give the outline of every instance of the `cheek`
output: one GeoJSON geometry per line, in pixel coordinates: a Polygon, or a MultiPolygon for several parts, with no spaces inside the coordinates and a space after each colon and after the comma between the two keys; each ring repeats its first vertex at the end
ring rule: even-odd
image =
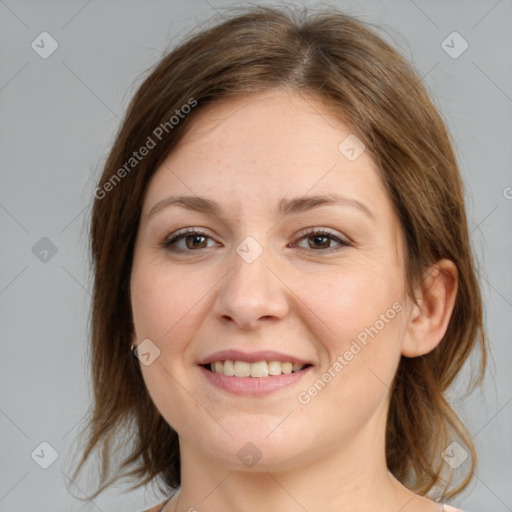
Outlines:
{"type": "Polygon", "coordinates": [[[328,386],[337,390],[335,400],[365,400],[365,391],[372,395],[385,391],[385,387],[391,383],[400,357],[403,315],[402,292],[399,286],[400,281],[397,276],[390,276],[376,267],[346,269],[335,274],[330,273],[330,281],[314,279],[304,284],[311,292],[307,304],[319,320],[317,334],[324,356],[322,363],[325,379],[334,382],[328,386]]]}
{"type": "Polygon", "coordinates": [[[200,314],[201,300],[205,293],[205,281],[200,279],[200,272],[184,272],[148,258],[134,261],[131,282],[131,299],[137,344],[146,339],[151,340],[159,350],[159,354],[149,366],[139,362],[140,369],[148,391],[156,407],[169,424],[179,429],[180,425],[188,425],[192,420],[188,417],[201,413],[196,402],[185,392],[180,384],[186,382],[187,374],[183,367],[187,353],[186,349],[200,314]]]}
{"type": "Polygon", "coordinates": [[[176,336],[176,331],[182,329],[193,314],[194,306],[198,304],[204,294],[197,273],[184,273],[175,270],[171,271],[161,263],[141,262],[140,265],[134,265],[131,284],[131,300],[137,339],[151,338],[161,349],[168,345],[167,340],[180,338],[176,336]]]}
{"type": "MultiPolygon", "coordinates": [[[[300,293],[311,310],[329,329],[331,341],[338,340],[342,344],[356,336],[366,328],[378,323],[377,327],[381,330],[381,314],[386,317],[384,321],[397,316],[397,306],[393,311],[393,304],[401,301],[402,291],[399,286],[399,279],[377,267],[363,266],[353,267],[335,271],[331,270],[322,276],[301,276],[301,289],[305,291],[300,293]],[[386,311],[392,309],[386,316],[386,311]]],[[[386,328],[392,323],[397,324],[399,322],[385,322],[386,328]]]]}

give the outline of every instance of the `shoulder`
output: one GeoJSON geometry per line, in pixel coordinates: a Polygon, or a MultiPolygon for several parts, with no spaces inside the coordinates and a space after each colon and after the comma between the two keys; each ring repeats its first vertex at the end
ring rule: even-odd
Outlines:
{"type": "MultiPolygon", "coordinates": [[[[167,502],[168,500],[165,501],[149,509],[142,511],[143,512],[160,512],[161,510],[167,502]]],[[[451,512],[450,510],[449,512],[451,512]]]]}
{"type": "Polygon", "coordinates": [[[459,509],[448,505],[444,505],[444,507],[443,512],[465,512],[459,509]]]}

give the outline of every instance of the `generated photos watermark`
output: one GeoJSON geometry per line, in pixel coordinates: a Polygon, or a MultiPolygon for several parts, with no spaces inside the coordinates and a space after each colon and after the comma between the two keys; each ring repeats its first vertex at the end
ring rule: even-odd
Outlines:
{"type": "Polygon", "coordinates": [[[132,155],[102,186],[95,189],[94,194],[95,198],[101,200],[135,168],[164,137],[164,133],[167,134],[183,119],[199,103],[193,98],[189,98],[188,102],[180,107],[180,109],[176,109],[174,115],[171,116],[169,120],[157,126],[147,138],[144,144],[137,151],[133,151],[132,155]]]}
{"type": "Polygon", "coordinates": [[[358,354],[367,346],[370,337],[372,339],[380,333],[385,327],[403,308],[402,304],[396,302],[384,313],[380,314],[379,318],[372,326],[367,327],[358,334],[356,338],[352,340],[350,347],[342,354],[338,355],[336,359],[326,371],[308,389],[300,392],[297,397],[300,404],[306,405],[325,388],[327,384],[333,380],[354,358],[358,354]]]}

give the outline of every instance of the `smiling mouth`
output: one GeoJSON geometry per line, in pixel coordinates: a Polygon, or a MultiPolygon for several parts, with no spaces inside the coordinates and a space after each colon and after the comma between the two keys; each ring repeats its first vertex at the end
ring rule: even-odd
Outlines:
{"type": "Polygon", "coordinates": [[[226,376],[241,377],[263,378],[285,374],[297,373],[313,365],[310,364],[299,364],[290,362],[272,361],[260,361],[251,363],[244,361],[238,361],[226,360],[224,361],[216,361],[211,363],[200,365],[212,372],[226,376]]]}

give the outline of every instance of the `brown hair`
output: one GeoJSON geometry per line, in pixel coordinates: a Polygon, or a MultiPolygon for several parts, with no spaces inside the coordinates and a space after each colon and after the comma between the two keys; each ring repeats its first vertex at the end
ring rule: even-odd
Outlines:
{"type": "Polygon", "coordinates": [[[487,356],[481,295],[468,230],[464,200],[464,190],[450,138],[441,117],[411,64],[377,34],[375,28],[333,8],[317,12],[250,6],[234,12],[229,19],[190,35],[155,65],[132,99],[107,160],[95,194],[90,233],[94,280],[91,320],[91,370],[94,395],[92,413],[86,425],[88,436],[84,452],[73,477],[73,481],[94,449],[101,448],[101,484],[93,498],[121,477],[135,477],[138,482],[130,490],[147,484],[159,476],[169,492],[180,485],[180,462],[178,436],[156,409],[146,389],[138,362],[130,351],[132,317],[129,286],[134,245],[144,195],[152,175],[185,134],[190,121],[203,106],[227,96],[256,93],[283,86],[316,96],[355,131],[377,164],[406,239],[405,274],[407,293],[415,301],[413,289],[422,282],[424,271],[442,257],[452,260],[457,267],[459,282],[454,309],[444,339],[431,353],[415,358],[402,357],[394,381],[387,423],[386,448],[388,468],[396,478],[421,496],[436,488],[442,492],[441,499],[453,497],[469,485],[476,466],[476,454],[469,433],[444,396],[475,346],[481,349],[480,365],[470,391],[483,380],[487,356]],[[453,489],[452,476],[441,452],[455,439],[470,453],[469,463],[462,467],[462,482],[453,489]],[[109,478],[113,441],[135,439],[120,468],[127,471],[109,478]],[[137,163],[131,160],[134,151],[148,143],[150,137],[157,144],[137,163]]]}

